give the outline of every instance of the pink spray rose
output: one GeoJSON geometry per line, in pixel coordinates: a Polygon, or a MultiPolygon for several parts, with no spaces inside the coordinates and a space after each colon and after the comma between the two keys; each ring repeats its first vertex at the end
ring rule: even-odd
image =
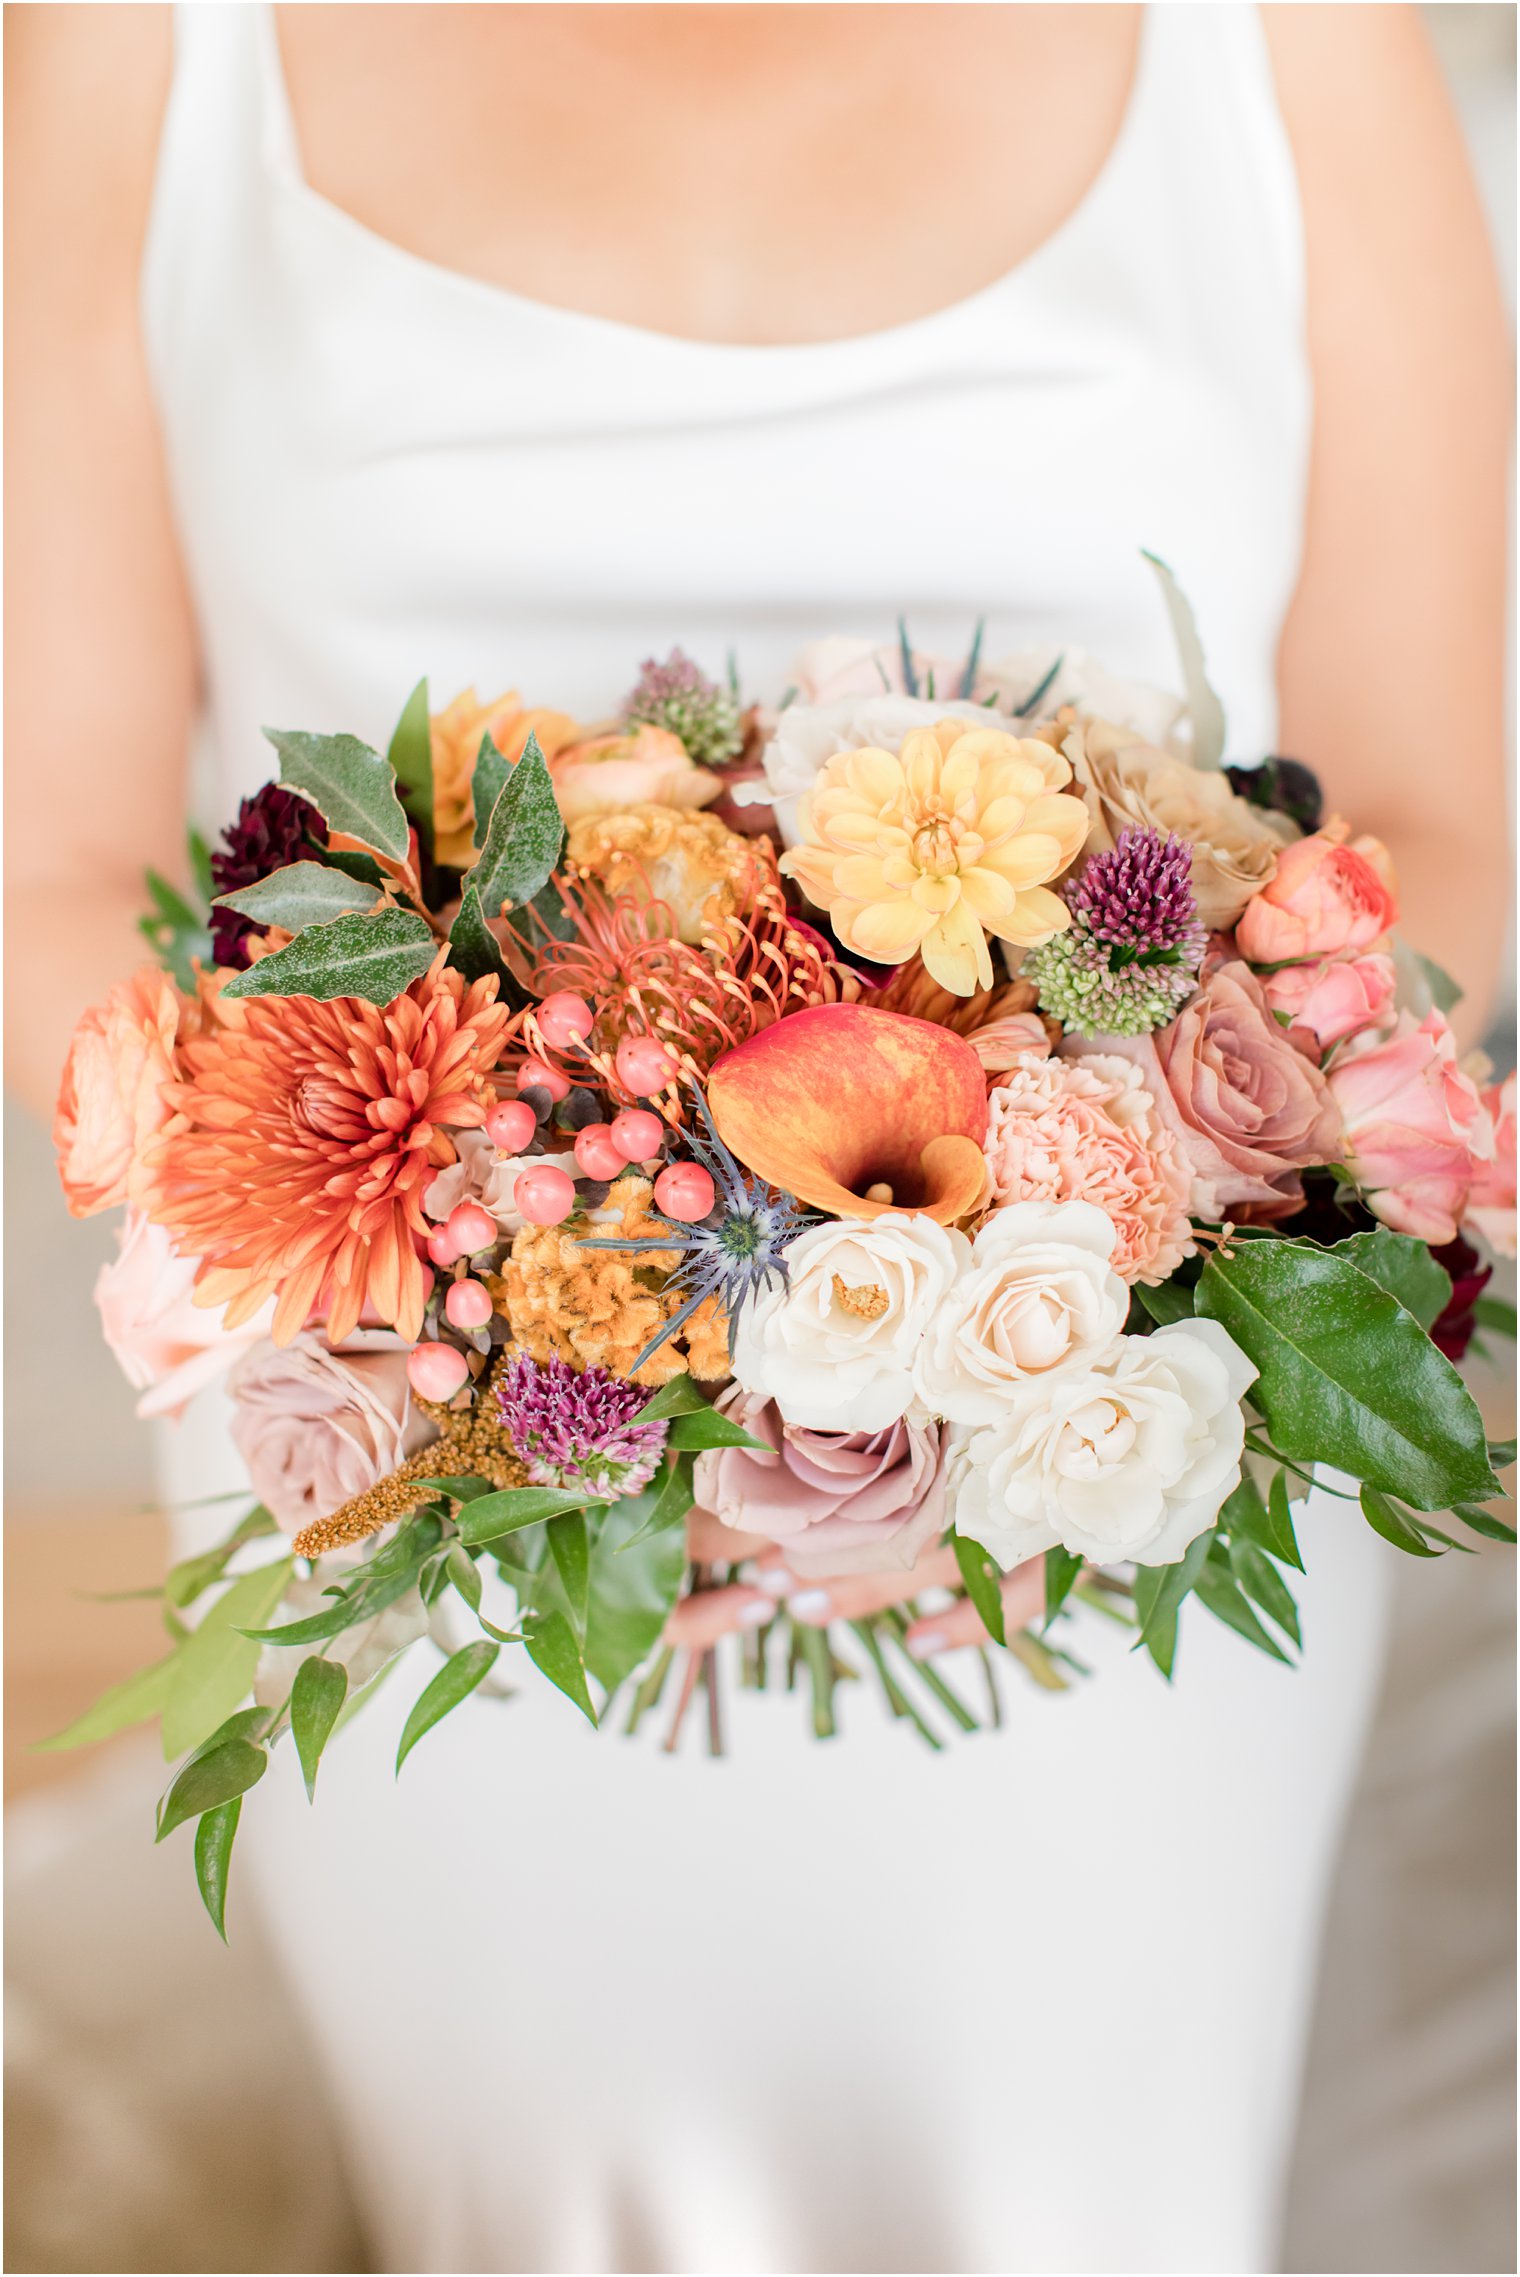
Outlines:
{"type": "Polygon", "coordinates": [[[1379,841],[1365,837],[1348,844],[1349,826],[1336,817],[1319,831],[1288,846],[1279,854],[1274,876],[1248,903],[1235,926],[1239,952],[1252,963],[1265,964],[1352,952],[1372,946],[1394,927],[1398,913],[1391,863],[1379,841]]]}
{"type": "Polygon", "coordinates": [[[102,1268],[93,1290],[106,1341],[132,1386],[143,1394],[135,1410],[140,1418],[179,1417],[195,1394],[222,1375],[249,1345],[268,1334],[274,1311],[273,1298],[241,1328],[229,1332],[223,1325],[224,1308],[198,1306],[191,1300],[200,1260],[178,1255],[169,1232],[130,1206],[119,1235],[119,1255],[102,1268]]]}
{"type": "Polygon", "coordinates": [[[1068,1038],[1062,1052],[1082,1060],[1094,1052],[1129,1058],[1139,1067],[1191,1171],[1191,1214],[1211,1221],[1242,1214],[1265,1222],[1291,1214],[1302,1202],[1301,1170],[1339,1159],[1340,1117],[1324,1075],[1295,1048],[1273,1015],[1260,979],[1236,960],[1216,967],[1165,1030],[1137,1038],[1104,1038],[1093,1046],[1068,1038]]]}
{"type": "Polygon", "coordinates": [[[247,1465],[253,1490],[284,1531],[293,1535],[370,1488],[399,1465],[405,1456],[437,1436],[434,1424],[411,1403],[406,1370],[408,1346],[386,1330],[343,1352],[332,1351],[322,1334],[303,1329],[285,1348],[261,1341],[240,1357],[228,1381],[237,1408],[230,1432],[247,1465]]]}
{"type": "Polygon", "coordinates": [[[111,989],[103,1001],[85,1012],[74,1031],[60,1087],[53,1136],[66,1203],[72,1215],[82,1218],[142,1195],[146,1184],[145,1152],[171,1118],[164,1088],[179,1076],[176,1052],[184,1021],[193,1011],[163,972],[150,963],[111,989]]]}
{"type": "Polygon", "coordinates": [[[1493,1086],[1482,1095],[1482,1106],[1492,1132],[1493,1148],[1491,1157],[1477,1161],[1462,1229],[1467,1235],[1475,1232],[1498,1254],[1511,1259],[1516,1255],[1517,1128],[1516,1117],[1516,1076],[1512,1071],[1499,1086],[1493,1086]]]}
{"type": "Polygon", "coordinates": [[[1406,1010],[1387,1039],[1361,1038],[1336,1057],[1328,1082],[1344,1121],[1343,1162],[1365,1192],[1370,1210],[1393,1229],[1439,1245],[1455,1240],[1475,1173],[1475,1149],[1486,1149],[1489,1138],[1476,1085],[1458,1064],[1455,1042],[1445,1017],[1434,1009],[1418,1022],[1406,1010]]]}
{"type": "Polygon", "coordinates": [[[1387,1025],[1392,1019],[1396,972],[1391,958],[1380,951],[1345,959],[1331,958],[1286,966],[1262,978],[1266,996],[1274,1013],[1288,1016],[1288,1036],[1298,1049],[1317,1062],[1330,1047],[1368,1029],[1387,1025]]]}
{"type": "Polygon", "coordinates": [[[784,1422],[771,1400],[733,1385],[716,1401],[717,1410],[775,1451],[765,1454],[740,1448],[712,1450],[698,1457],[695,1472],[696,1505],[736,1531],[767,1537],[784,1545],[788,1565],[800,1575],[817,1578],[909,1568],[945,1527],[947,1450],[940,1425],[903,1419],[877,1432],[815,1430],[784,1422]]]}

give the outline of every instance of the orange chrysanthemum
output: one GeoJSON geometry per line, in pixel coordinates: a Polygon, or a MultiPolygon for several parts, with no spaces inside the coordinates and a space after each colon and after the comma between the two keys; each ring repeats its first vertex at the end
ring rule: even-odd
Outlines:
{"type": "Polygon", "coordinates": [[[418,1244],[430,1229],[420,1198],[437,1170],[456,1159],[448,1128],[481,1124],[490,1099],[486,1080],[498,1057],[509,1020],[492,976],[467,986],[439,955],[429,972],[386,1008],[353,999],[253,998],[220,1003],[218,1021],[180,1051],[185,1080],[166,1088],[174,1117],[151,1152],[148,1214],[173,1232],[182,1251],[202,1258],[196,1302],[228,1306],[227,1326],[236,1326],[276,1294],[273,1336],[285,1343],[324,1305],[333,1343],[351,1334],[366,1310],[411,1340],[420,1334],[426,1291],[418,1244]]]}

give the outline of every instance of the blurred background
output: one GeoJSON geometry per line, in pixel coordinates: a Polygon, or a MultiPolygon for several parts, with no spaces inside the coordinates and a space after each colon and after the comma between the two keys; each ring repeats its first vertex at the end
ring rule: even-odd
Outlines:
{"type": "MultiPolygon", "coordinates": [[[[114,1241],[108,1222],[66,1218],[41,1127],[8,1102],[5,1117],[6,1488],[7,2268],[13,2271],[359,2271],[369,2266],[308,2051],[246,1911],[225,1953],[202,1916],[183,1848],[154,1849],[148,1836],[163,1770],[151,1741],[132,1736],[82,1755],[31,1752],[104,1689],[163,1649],[156,1604],[90,1600],[154,1582],[164,1566],[164,1526],[152,1507],[151,1442],[99,1334],[90,1288],[114,1241]],[[34,1330],[33,1291],[49,1289],[46,1328],[34,1330]]],[[[1514,2141],[1514,1559],[1498,1549],[1418,1568],[1388,1549],[1399,1587],[1395,1642],[1334,1896],[1282,2253],[1286,2271],[1506,2272],[1516,2267],[1514,2141]]],[[[1466,127],[1514,313],[1516,7],[1498,0],[1425,9],[1466,127]]],[[[1515,1430],[1513,1374],[1504,1348],[1469,1369],[1495,1438],[1515,1430]]],[[[1512,995],[1488,1047],[1501,1069],[1514,1065],[1512,995]]]]}

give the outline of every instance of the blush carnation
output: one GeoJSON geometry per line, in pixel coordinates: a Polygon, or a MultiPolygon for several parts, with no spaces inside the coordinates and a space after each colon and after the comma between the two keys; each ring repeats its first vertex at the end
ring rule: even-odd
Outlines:
{"type": "Polygon", "coordinates": [[[985,1152],[996,1203],[1089,1201],[1112,1221],[1116,1237],[1110,1263],[1123,1281],[1160,1285],[1193,1250],[1188,1210],[1190,1179],[1182,1155],[1137,1067],[1121,1057],[1095,1054],[1078,1062],[1030,1057],[1017,1064],[991,1091],[985,1152]]]}

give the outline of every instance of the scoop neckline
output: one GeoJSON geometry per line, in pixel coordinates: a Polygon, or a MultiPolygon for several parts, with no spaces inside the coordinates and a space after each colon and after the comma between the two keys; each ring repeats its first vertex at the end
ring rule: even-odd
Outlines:
{"type": "Polygon", "coordinates": [[[1090,225],[1095,210],[1112,199],[1139,140],[1154,57],[1153,20],[1159,11],[1154,0],[1142,6],[1131,75],[1118,128],[1096,172],[1057,226],[1011,266],[966,296],[895,324],[818,341],[729,342],[676,333],[544,299],[420,255],[378,231],[312,185],[306,174],[284,70],[275,0],[257,6],[261,70],[268,107],[263,158],[272,177],[307,210],[376,257],[411,271],[434,288],[542,324],[552,324],[625,345],[699,360],[780,364],[880,352],[968,322],[1064,250],[1069,241],[1090,225]]]}

